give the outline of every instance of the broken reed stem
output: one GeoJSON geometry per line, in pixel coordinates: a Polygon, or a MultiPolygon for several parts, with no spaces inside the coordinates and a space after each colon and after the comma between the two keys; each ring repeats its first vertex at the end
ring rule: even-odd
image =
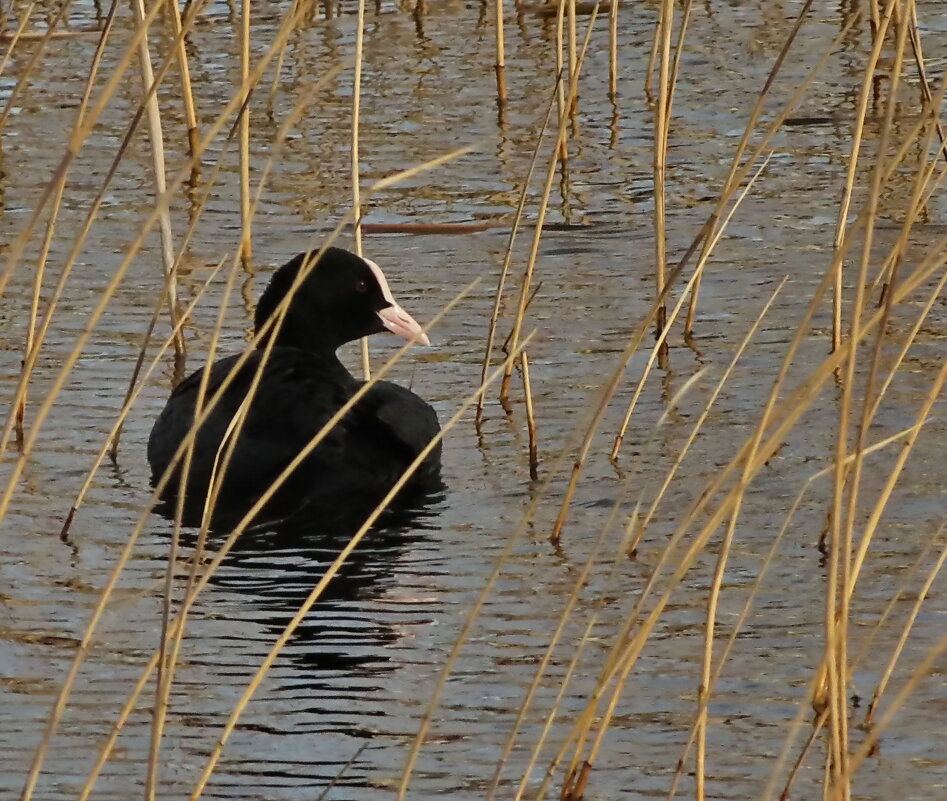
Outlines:
{"type": "Polygon", "coordinates": [[[532,481],[538,480],[538,450],[537,433],[529,373],[527,352],[523,349],[520,354],[524,393],[529,449],[529,474],[532,481]]]}
{"type": "Polygon", "coordinates": [[[609,94],[613,103],[617,103],[618,83],[618,14],[619,4],[616,0],[612,0],[609,10],[609,94]]]}
{"type": "MultiPolygon", "coordinates": [[[[356,252],[359,257],[363,256],[361,223],[362,215],[360,192],[360,106],[364,36],[365,0],[358,0],[357,22],[354,61],[351,137],[350,147],[351,151],[351,168],[353,233],[356,252]]],[[[360,342],[361,363],[364,381],[371,377],[371,370],[368,337],[363,337],[360,342]]]]}
{"type": "MultiPolygon", "coordinates": [[[[555,178],[558,156],[566,139],[568,123],[568,110],[575,95],[582,64],[591,38],[598,12],[596,6],[590,18],[581,54],[569,81],[568,97],[562,102],[559,115],[557,141],[549,160],[543,192],[538,209],[531,249],[525,268],[520,288],[517,314],[514,320],[510,342],[510,352],[518,350],[518,342],[524,321],[526,303],[530,293],[530,287],[541,240],[549,200],[555,178]]],[[[500,402],[508,413],[511,408],[509,400],[509,388],[513,365],[507,360],[500,390],[500,402]]]]}
{"type": "MultiPolygon", "coordinates": [[[[172,35],[176,43],[176,53],[181,85],[181,93],[183,101],[185,123],[187,127],[188,149],[188,155],[193,156],[200,141],[199,128],[191,81],[189,63],[185,39],[182,33],[181,13],[177,3],[168,2],[166,8],[172,35]]],[[[195,172],[200,172],[200,161],[195,166],[195,172]]]]}
{"type": "Polygon", "coordinates": [[[501,113],[505,107],[508,96],[505,77],[505,36],[503,0],[495,0],[495,23],[496,55],[495,70],[497,89],[497,103],[501,113]]]}
{"type": "Polygon", "coordinates": [[[251,88],[248,79],[250,72],[250,40],[251,0],[241,0],[240,31],[240,62],[242,87],[239,123],[239,162],[240,172],[241,228],[240,254],[245,267],[249,268],[252,262],[252,219],[250,209],[251,200],[250,179],[250,111],[249,101],[251,88]]]}
{"type": "MultiPolygon", "coordinates": [[[[481,384],[489,371],[505,284],[512,260],[515,241],[520,228],[534,171],[536,166],[557,96],[561,76],[557,76],[556,84],[553,88],[542,125],[539,132],[523,182],[504,257],[498,280],[484,352],[484,356],[481,368],[481,384]]],[[[477,400],[475,416],[475,427],[478,433],[481,433],[485,395],[481,394],[477,400]]]]}

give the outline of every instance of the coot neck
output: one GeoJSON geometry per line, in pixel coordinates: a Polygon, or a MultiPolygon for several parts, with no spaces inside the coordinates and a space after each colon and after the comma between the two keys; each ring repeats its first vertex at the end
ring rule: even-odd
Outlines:
{"type": "MultiPolygon", "coordinates": [[[[302,343],[282,336],[278,336],[272,350],[293,350],[303,352],[325,366],[331,373],[352,378],[349,372],[337,355],[335,347],[317,342],[302,343]]],[[[256,346],[256,350],[262,354],[267,350],[269,337],[265,335],[256,346]]]]}

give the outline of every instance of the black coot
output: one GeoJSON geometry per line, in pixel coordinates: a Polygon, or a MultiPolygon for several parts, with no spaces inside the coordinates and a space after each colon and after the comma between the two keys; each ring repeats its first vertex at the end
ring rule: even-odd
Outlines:
{"type": "MultiPolygon", "coordinates": [[[[430,344],[418,323],[396,303],[379,265],[339,248],[328,248],[298,287],[291,300],[259,382],[222,483],[214,518],[216,524],[244,513],[345,402],[362,386],[341,363],[335,352],[343,344],[386,329],[411,341],[430,344]]],[[[438,418],[430,405],[408,389],[387,381],[378,381],[298,467],[263,511],[269,519],[300,512],[349,510],[377,502],[439,430],[438,418]]],[[[267,343],[269,333],[246,360],[199,431],[185,488],[185,521],[199,520],[216,460],[222,460],[227,447],[220,447],[251,386],[267,343]]],[[[148,454],[153,483],[159,480],[192,425],[202,370],[196,371],[174,390],[149,435],[148,454]]],[[[257,305],[255,328],[259,332],[291,289],[302,267],[317,259],[315,253],[301,253],[277,270],[257,305]]],[[[412,495],[441,489],[439,444],[420,467],[408,488],[412,495]]],[[[219,360],[211,367],[206,398],[213,399],[239,358],[234,356],[219,360]]],[[[175,499],[180,488],[179,467],[162,496],[167,503],[175,499]]]]}

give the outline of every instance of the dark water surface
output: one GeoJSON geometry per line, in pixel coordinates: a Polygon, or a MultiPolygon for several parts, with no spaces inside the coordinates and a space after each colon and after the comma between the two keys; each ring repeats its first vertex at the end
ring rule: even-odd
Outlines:
{"type": "MultiPolygon", "coordinates": [[[[623,508],[564,632],[506,770],[499,797],[512,798],[591,614],[598,615],[527,790],[529,798],[594,685],[595,676],[682,513],[751,432],[796,324],[828,264],[867,37],[858,23],[775,144],[770,167],[734,219],[706,272],[694,349],[673,338],[668,371],[656,371],[645,388],[623,450],[627,489],[604,457],[634,384],[627,383],[606,417],[559,552],[546,539],[566,482],[559,471],[534,521],[517,542],[452,672],[416,768],[410,798],[482,799],[520,704],[575,582],[614,503],[623,508]],[[740,340],[782,277],[790,279],[717,403],[647,532],[637,561],[611,559],[635,501],[651,502],[740,340]],[[709,370],[658,428],[674,394],[705,367],[709,370]]],[[[513,417],[504,416],[491,390],[482,442],[468,416],[444,441],[445,497],[412,520],[370,536],[293,638],[240,719],[206,795],[226,799],[314,799],[352,759],[327,799],[392,798],[431,691],[467,616],[531,497],[523,408],[518,389],[513,417]]],[[[366,183],[467,143],[482,142],[473,155],[372,197],[370,222],[496,221],[498,227],[474,236],[369,236],[365,250],[383,266],[405,308],[426,321],[474,277],[484,279],[432,334],[436,348],[412,351],[393,373],[433,403],[444,421],[476,386],[499,263],[552,84],[555,25],[530,13],[509,21],[507,52],[510,98],[505,120],[498,120],[494,94],[492,29],[478,4],[431,3],[421,32],[411,14],[388,2],[367,16],[361,164],[366,183]]],[[[102,588],[149,494],[144,442],[170,387],[170,363],[151,380],[126,425],[118,461],[102,467],[65,543],[58,536],[62,521],[118,409],[162,278],[157,236],[151,234],[68,380],[41,434],[4,523],[0,550],[0,798],[18,795],[49,712],[102,588]]],[[[657,4],[635,3],[622,9],[620,97],[607,101],[607,20],[599,20],[585,66],[568,182],[557,183],[550,212],[552,227],[544,236],[528,325],[538,330],[530,352],[544,478],[574,437],[653,294],[651,119],[642,90],[657,4]]],[[[160,798],[185,797],[247,681],[343,541],[313,529],[256,535],[240,543],[196,603],[177,669],[162,756],[160,798]]],[[[722,799],[760,798],[822,651],[825,569],[815,545],[824,524],[828,482],[816,482],[788,530],[715,693],[708,747],[708,794],[722,799]]],[[[802,3],[708,2],[695,9],[675,101],[668,179],[669,257],[681,255],[712,208],[750,109],[802,3]]],[[[665,797],[694,716],[706,598],[717,549],[705,552],[669,604],[629,682],[595,763],[587,798],[604,800],[665,797]]],[[[47,759],[35,797],[57,801],[75,797],[118,710],[157,643],[170,524],[151,518],[103,620],[47,759]]],[[[240,349],[252,306],[272,266],[319,242],[348,203],[350,74],[335,76],[292,132],[263,195],[253,234],[258,275],[240,276],[221,348],[240,349]]],[[[8,247],[26,222],[64,149],[97,40],[87,34],[54,42],[3,130],[2,240],[8,247]]],[[[151,206],[150,150],[139,132],[116,175],[57,311],[30,390],[34,414],[151,206]]],[[[943,483],[944,407],[939,403],[908,465],[871,548],[852,615],[854,654],[947,513],[943,483]]],[[[831,384],[747,494],[721,599],[720,627],[728,635],[795,496],[808,478],[828,464],[834,447],[838,392],[831,384]]],[[[859,799],[932,799],[947,787],[947,688],[937,672],[913,696],[857,779],[859,799]]],[[[353,52],[355,12],[347,3],[335,19],[316,19],[290,38],[270,120],[262,89],[253,99],[253,149],[261,172],[277,129],[310,86],[353,52]]],[[[46,300],[137,102],[141,88],[130,73],[71,171],[43,295],[46,300]]],[[[236,148],[219,140],[206,160],[204,180],[224,149],[224,168],[188,251],[180,293],[186,302],[240,238],[236,148]]],[[[232,93],[240,58],[229,7],[210,5],[190,43],[191,69],[202,125],[209,125],[232,93]]],[[[871,430],[877,440],[910,425],[942,361],[947,314],[938,303],[918,337],[871,430]]],[[[143,792],[153,690],[148,686],[92,796],[125,801],[143,792]]],[[[0,317],[3,397],[15,388],[38,244],[34,240],[9,286],[0,317]]],[[[768,108],[779,108],[847,20],[844,1],[819,10],[794,48],[768,108]]],[[[855,692],[870,696],[921,583],[916,577],[854,675],[855,692]]],[[[946,585],[938,578],[894,679],[895,689],[944,631],[946,585]]],[[[917,7],[931,74],[943,69],[947,29],[939,0],[926,0],[917,7]]],[[[218,279],[189,326],[190,370],[200,366],[224,291],[218,279]]],[[[821,362],[828,348],[828,304],[824,304],[788,378],[791,387],[821,362]]],[[[913,174],[906,170],[884,197],[878,247],[892,245],[913,174]]],[[[177,88],[161,96],[170,161],[179,165],[186,145],[177,88]]],[[[922,253],[946,230],[947,207],[939,194],[911,243],[922,253]]],[[[253,48],[265,52],[287,3],[260,8],[253,48]]],[[[821,756],[803,767],[793,798],[821,798],[821,756]]],[[[865,515],[886,477],[893,457],[883,453],[864,478],[865,515]]],[[[0,83],[4,103],[32,50],[18,48],[0,83]]],[[[77,29],[97,24],[94,5],[75,3],[69,21],[77,29]]],[[[187,226],[189,201],[182,191],[173,222],[178,240],[187,226]]],[[[892,342],[907,334],[913,319],[905,312],[891,321],[892,342]]],[[[531,232],[521,235],[513,270],[521,271],[531,232]]],[[[375,338],[377,360],[392,353],[393,340],[375,338]]],[[[905,107],[894,136],[910,127],[915,112],[905,107]]],[[[120,58],[117,44],[105,52],[103,74],[120,58]]],[[[633,358],[628,376],[638,379],[647,350],[633,358]]],[[[514,305],[511,295],[500,331],[505,336],[514,305]]]]}

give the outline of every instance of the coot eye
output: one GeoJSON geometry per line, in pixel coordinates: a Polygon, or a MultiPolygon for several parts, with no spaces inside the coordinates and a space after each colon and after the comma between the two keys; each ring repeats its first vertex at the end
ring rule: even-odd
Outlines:
{"type": "Polygon", "coordinates": [[[355,290],[359,293],[363,293],[368,291],[368,282],[364,280],[358,280],[355,285],[355,290]]]}

